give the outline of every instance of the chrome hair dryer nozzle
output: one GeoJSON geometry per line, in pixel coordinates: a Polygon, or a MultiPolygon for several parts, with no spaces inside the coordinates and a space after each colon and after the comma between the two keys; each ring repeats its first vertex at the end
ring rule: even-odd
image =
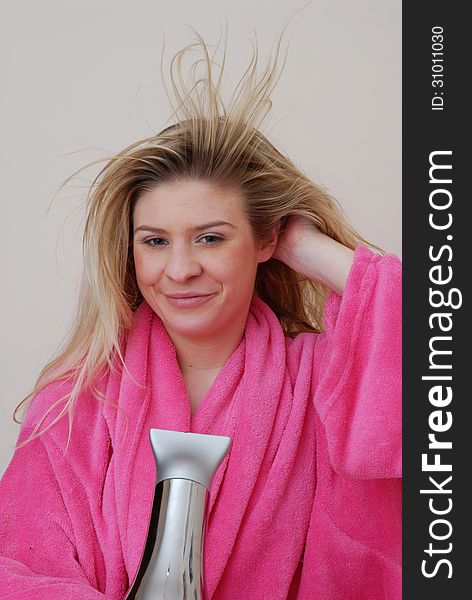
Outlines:
{"type": "Polygon", "coordinates": [[[156,486],[147,538],[138,573],[125,600],[206,600],[203,567],[203,553],[209,492],[214,475],[229,449],[231,438],[226,436],[207,435],[155,429],[150,429],[150,439],[156,461],[157,473],[156,486]]]}

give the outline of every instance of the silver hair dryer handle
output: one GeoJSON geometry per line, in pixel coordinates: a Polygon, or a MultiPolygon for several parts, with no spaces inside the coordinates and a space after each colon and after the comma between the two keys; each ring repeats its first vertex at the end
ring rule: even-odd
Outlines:
{"type": "Polygon", "coordinates": [[[138,573],[125,600],[206,600],[203,564],[204,542],[209,491],[215,473],[229,449],[231,438],[227,437],[151,429],[150,438],[156,461],[157,471],[156,486],[147,538],[138,573]]]}

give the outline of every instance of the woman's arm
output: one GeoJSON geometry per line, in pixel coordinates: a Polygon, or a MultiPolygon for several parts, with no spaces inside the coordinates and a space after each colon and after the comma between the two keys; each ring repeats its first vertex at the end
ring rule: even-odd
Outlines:
{"type": "MultiPolygon", "coordinates": [[[[87,561],[79,562],[79,554],[85,554],[83,547],[78,551],[73,527],[65,507],[63,495],[59,486],[46,449],[40,440],[36,439],[22,448],[17,449],[0,483],[0,597],[15,600],[27,598],[58,600],[69,598],[76,600],[95,600],[104,599],[105,595],[97,590],[95,572],[99,560],[95,553],[89,552],[87,561]]],[[[82,525],[87,530],[87,522],[82,525]]]]}
{"type": "Polygon", "coordinates": [[[317,431],[317,495],[309,526],[297,599],[309,598],[315,588],[323,598],[399,598],[401,594],[401,473],[402,459],[401,436],[401,262],[394,254],[382,256],[359,244],[354,252],[322,234],[308,221],[297,217],[279,237],[280,244],[275,257],[304,275],[327,285],[332,291],[327,298],[324,313],[325,332],[319,334],[303,333],[298,335],[316,340],[313,364],[314,404],[320,425],[317,431]]]}
{"type": "Polygon", "coordinates": [[[320,282],[339,294],[342,295],[350,269],[353,263],[354,251],[324,234],[305,218],[297,216],[291,216],[288,221],[287,226],[279,236],[277,245],[273,257],[283,262],[299,273],[310,279],[320,282]]]}
{"type": "Polygon", "coordinates": [[[331,463],[336,470],[352,477],[368,479],[401,476],[401,445],[402,311],[401,262],[395,254],[379,255],[360,244],[355,251],[354,260],[342,297],[333,291],[327,298],[324,314],[325,333],[318,335],[314,371],[318,383],[315,395],[315,405],[325,429],[331,463]]]}

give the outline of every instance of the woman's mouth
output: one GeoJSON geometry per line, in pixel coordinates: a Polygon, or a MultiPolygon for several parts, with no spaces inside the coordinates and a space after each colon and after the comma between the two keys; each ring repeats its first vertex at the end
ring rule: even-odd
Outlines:
{"type": "Polygon", "coordinates": [[[170,295],[166,295],[167,300],[171,306],[183,308],[197,306],[202,304],[212,297],[214,294],[197,294],[193,295],[189,294],[174,294],[170,295]]]}

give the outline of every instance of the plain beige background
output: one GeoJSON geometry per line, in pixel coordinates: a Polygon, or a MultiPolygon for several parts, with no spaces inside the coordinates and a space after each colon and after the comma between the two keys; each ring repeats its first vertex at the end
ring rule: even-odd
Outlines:
{"type": "MultiPolygon", "coordinates": [[[[4,0],[0,9],[1,79],[1,253],[2,302],[1,309],[1,370],[2,408],[0,419],[0,475],[4,470],[12,453],[18,429],[10,417],[14,407],[31,388],[41,368],[49,360],[71,324],[81,266],[81,238],[86,190],[97,170],[89,169],[65,188],[49,206],[60,183],[77,168],[162,129],[170,114],[160,83],[159,68],[163,33],[166,41],[165,65],[176,50],[194,40],[190,24],[211,44],[216,44],[223,32],[225,16],[229,25],[227,88],[242,76],[251,52],[250,40],[256,30],[262,62],[267,59],[277,33],[304,3],[291,0],[173,0],[4,0]]],[[[288,29],[291,40],[286,67],[273,96],[273,115],[266,132],[271,140],[317,182],[323,183],[340,202],[352,223],[365,238],[391,252],[401,254],[401,2],[397,0],[315,0],[295,16],[288,29]]]]}

